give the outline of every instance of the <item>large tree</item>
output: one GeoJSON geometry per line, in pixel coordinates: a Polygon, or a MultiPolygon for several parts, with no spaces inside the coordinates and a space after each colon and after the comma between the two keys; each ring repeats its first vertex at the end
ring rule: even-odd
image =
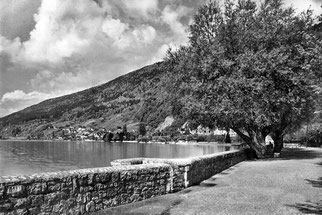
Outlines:
{"type": "Polygon", "coordinates": [[[295,128],[310,118],[314,111],[314,91],[312,83],[316,74],[320,74],[321,62],[321,41],[312,27],[314,23],[312,11],[308,10],[300,14],[296,14],[293,8],[285,8],[281,0],[267,0],[258,6],[250,0],[241,0],[237,2],[230,0],[226,0],[222,6],[213,1],[199,8],[190,29],[189,44],[176,51],[168,53],[167,62],[171,64],[176,77],[176,86],[180,86],[178,94],[182,96],[181,101],[187,116],[204,125],[216,125],[233,129],[260,157],[268,157],[265,145],[265,137],[270,133],[275,143],[274,152],[280,152],[283,146],[283,136],[289,131],[295,128]]]}

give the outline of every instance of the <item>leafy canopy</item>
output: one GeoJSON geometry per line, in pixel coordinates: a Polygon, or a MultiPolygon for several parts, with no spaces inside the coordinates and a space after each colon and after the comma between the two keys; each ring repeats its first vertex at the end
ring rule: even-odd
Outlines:
{"type": "Polygon", "coordinates": [[[174,52],[169,51],[167,61],[172,65],[176,75],[175,80],[180,87],[178,94],[182,97],[181,101],[184,105],[185,115],[201,124],[213,126],[215,122],[220,126],[233,128],[243,138],[249,141],[260,134],[264,137],[270,132],[277,133],[282,136],[289,130],[309,119],[313,113],[314,103],[314,94],[312,83],[316,74],[320,74],[321,62],[321,40],[317,34],[312,28],[314,21],[311,9],[297,15],[292,7],[285,8],[281,0],[267,0],[258,6],[250,0],[241,0],[236,3],[231,0],[226,0],[223,6],[213,1],[201,7],[198,11],[190,28],[189,44],[174,52]]]}

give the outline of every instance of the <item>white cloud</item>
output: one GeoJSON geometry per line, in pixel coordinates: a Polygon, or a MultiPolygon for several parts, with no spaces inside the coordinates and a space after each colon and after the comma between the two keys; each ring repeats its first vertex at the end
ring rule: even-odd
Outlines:
{"type": "Polygon", "coordinates": [[[8,38],[9,39],[13,39],[19,36],[22,41],[28,39],[30,30],[32,30],[34,25],[33,16],[40,4],[41,0],[36,0],[28,1],[30,0],[8,1],[2,0],[0,3],[0,34],[8,38]]]}
{"type": "Polygon", "coordinates": [[[132,33],[135,37],[136,41],[139,42],[146,44],[150,44],[155,39],[156,35],[156,30],[151,26],[143,26],[139,28],[134,30],[132,33]]]}
{"type": "Polygon", "coordinates": [[[149,13],[156,11],[158,8],[158,0],[123,0],[123,2],[131,12],[135,12],[147,17],[149,13]]]}
{"type": "Polygon", "coordinates": [[[156,30],[152,26],[148,26],[144,25],[132,27],[130,30],[129,24],[121,22],[119,19],[114,19],[110,16],[107,16],[102,25],[102,32],[107,36],[114,47],[118,49],[124,50],[143,48],[140,46],[152,43],[156,36],[156,30]]]}
{"type": "Polygon", "coordinates": [[[30,34],[30,40],[24,43],[24,52],[22,56],[25,59],[35,62],[47,62],[56,63],[60,62],[63,58],[70,57],[75,53],[89,46],[92,40],[96,34],[101,24],[103,11],[94,1],[76,0],[72,1],[58,0],[43,0],[38,12],[35,16],[36,25],[34,30],[30,34]]]}
{"type": "Polygon", "coordinates": [[[168,44],[162,44],[155,53],[146,63],[147,65],[155,63],[163,60],[166,55],[167,52],[170,48],[173,51],[177,50],[178,47],[173,44],[174,43],[170,43],[168,44]]]}
{"type": "Polygon", "coordinates": [[[16,90],[12,92],[8,92],[3,95],[0,101],[0,117],[20,110],[25,108],[29,106],[40,102],[46,99],[50,99],[52,95],[39,92],[35,91],[34,92],[26,93],[20,90],[16,90]]]}
{"type": "Polygon", "coordinates": [[[10,92],[5,93],[2,97],[0,101],[0,117],[16,112],[32,105],[37,104],[45,100],[52,98],[61,96],[72,93],[74,91],[68,90],[64,90],[62,89],[54,92],[46,93],[38,91],[34,91],[27,93],[21,90],[17,90],[10,92]]]}
{"type": "Polygon", "coordinates": [[[20,52],[22,47],[21,44],[20,38],[16,38],[13,40],[9,40],[4,37],[0,35],[0,53],[3,52],[8,53],[11,58],[15,58],[20,52]]]}
{"type": "Polygon", "coordinates": [[[114,19],[110,16],[107,16],[102,25],[102,30],[106,35],[114,40],[120,40],[122,35],[123,35],[124,31],[128,29],[129,28],[128,24],[126,24],[122,23],[119,19],[114,19]]]}
{"type": "Polygon", "coordinates": [[[321,8],[322,2],[320,2],[309,0],[302,1],[296,0],[286,0],[285,3],[288,6],[293,6],[296,10],[298,12],[307,11],[305,10],[310,9],[308,8],[315,10],[312,12],[316,15],[320,15],[322,13],[322,9],[321,8]]]}
{"type": "Polygon", "coordinates": [[[68,72],[62,71],[64,72],[52,72],[48,70],[43,70],[36,75],[30,82],[34,90],[48,93],[55,97],[61,95],[81,90],[93,86],[93,82],[96,83],[98,82],[95,77],[95,76],[91,71],[87,70],[68,72]]]}
{"type": "MultiPolygon", "coordinates": [[[[322,7],[321,9],[322,1],[316,0],[284,0],[283,2],[285,6],[290,7],[288,6],[293,6],[294,9],[296,9],[296,12],[299,13],[303,11],[305,11],[310,8],[310,9],[314,10],[314,15],[320,15],[322,12],[322,7]]],[[[264,1],[260,0],[253,0],[258,4],[256,5],[259,5],[264,1]]]]}
{"type": "Polygon", "coordinates": [[[55,76],[55,74],[48,70],[44,70],[39,72],[38,72],[36,76],[32,79],[31,80],[30,82],[34,90],[35,89],[40,89],[44,88],[44,85],[48,86],[45,88],[50,89],[53,87],[53,83],[51,81],[55,76]]]}
{"type": "Polygon", "coordinates": [[[180,22],[180,18],[186,15],[189,11],[190,10],[186,7],[184,6],[180,6],[176,9],[174,10],[169,6],[167,6],[163,9],[161,18],[163,22],[165,22],[170,28],[175,35],[176,36],[174,39],[176,43],[181,43],[179,44],[186,43],[187,41],[187,37],[186,26],[185,26],[180,22]]]}
{"type": "MultiPolygon", "coordinates": [[[[37,74],[35,78],[31,80],[31,84],[35,90],[31,92],[27,93],[21,90],[14,90],[14,91],[5,93],[0,100],[0,117],[23,109],[34,104],[41,102],[50,98],[58,97],[64,95],[68,94],[88,88],[96,84],[92,82],[98,83],[99,82],[91,77],[95,76],[89,71],[85,71],[76,73],[68,72],[63,72],[59,74],[47,70],[43,70],[37,74]]],[[[97,77],[98,79],[101,77],[97,77]]]]}
{"type": "Polygon", "coordinates": [[[36,92],[38,91],[27,93],[26,93],[20,90],[16,90],[12,92],[8,92],[3,95],[1,99],[1,103],[6,102],[12,101],[25,100],[43,100],[49,98],[49,95],[44,93],[36,92]]]}

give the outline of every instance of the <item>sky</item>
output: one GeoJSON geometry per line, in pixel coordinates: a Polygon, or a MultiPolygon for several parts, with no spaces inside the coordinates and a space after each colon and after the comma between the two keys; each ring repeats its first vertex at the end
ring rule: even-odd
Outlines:
{"type": "MultiPolygon", "coordinates": [[[[47,99],[75,92],[107,82],[119,76],[161,60],[169,47],[174,48],[187,43],[188,39],[187,29],[193,20],[193,15],[201,4],[209,1],[205,0],[54,0],[0,0],[0,117],[7,115],[47,99]]],[[[322,0],[285,0],[285,6],[293,5],[299,12],[309,8],[313,9],[315,14],[322,14],[322,0]]]]}

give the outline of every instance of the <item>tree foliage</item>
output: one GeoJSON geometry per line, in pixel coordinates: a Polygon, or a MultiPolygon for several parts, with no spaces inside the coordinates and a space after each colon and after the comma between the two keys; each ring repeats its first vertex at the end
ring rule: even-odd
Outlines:
{"type": "Polygon", "coordinates": [[[267,0],[258,6],[250,0],[240,0],[236,3],[231,0],[226,0],[222,6],[215,1],[211,1],[199,9],[190,28],[189,44],[174,52],[169,52],[167,60],[173,66],[173,70],[176,74],[176,80],[180,87],[181,101],[188,116],[199,123],[212,126],[216,124],[220,126],[231,128],[262,157],[266,156],[265,137],[270,133],[275,143],[274,151],[278,152],[282,149],[283,137],[287,132],[312,117],[314,106],[314,92],[312,81],[320,73],[321,63],[321,41],[318,34],[313,30],[314,20],[311,9],[297,15],[292,7],[284,7],[282,0],[267,0]]]}
{"type": "Polygon", "coordinates": [[[142,122],[140,122],[138,130],[139,134],[140,135],[144,136],[147,132],[146,128],[146,124],[142,122]]]}

